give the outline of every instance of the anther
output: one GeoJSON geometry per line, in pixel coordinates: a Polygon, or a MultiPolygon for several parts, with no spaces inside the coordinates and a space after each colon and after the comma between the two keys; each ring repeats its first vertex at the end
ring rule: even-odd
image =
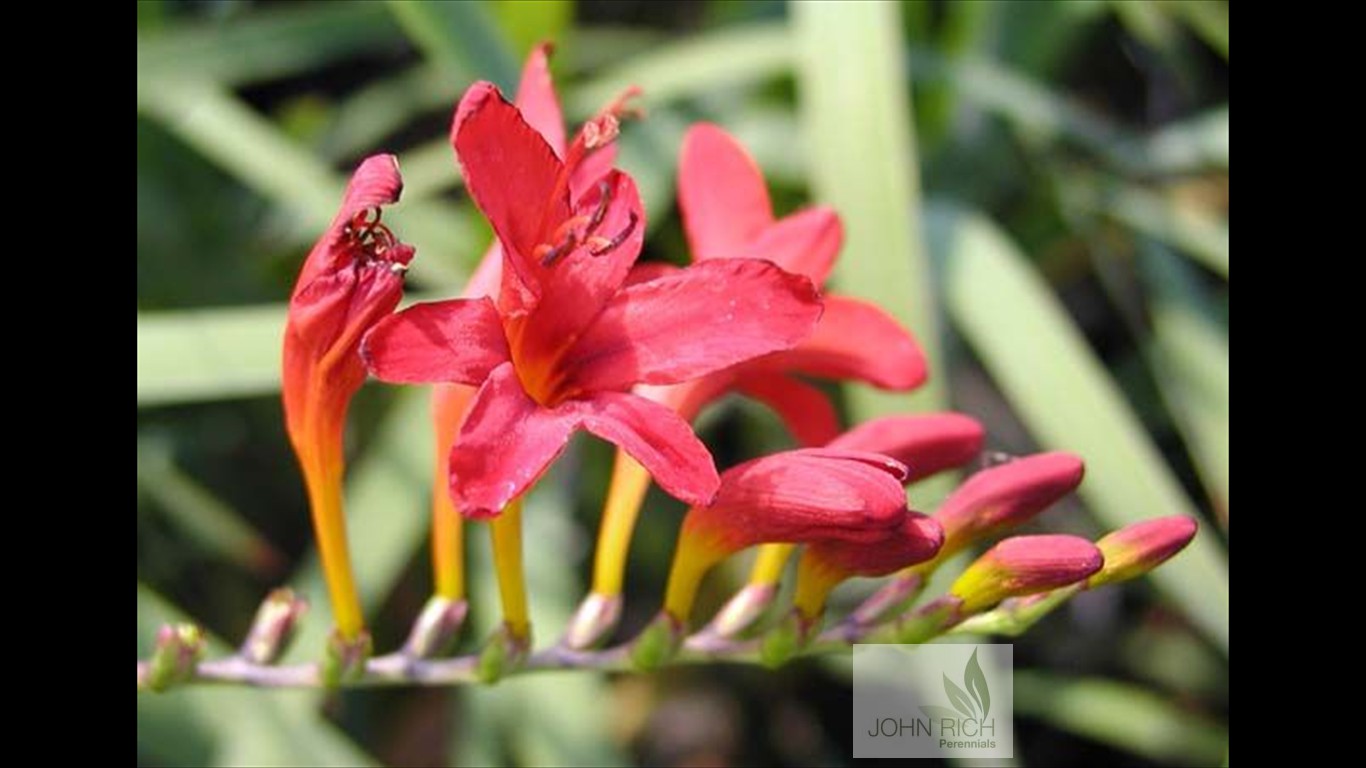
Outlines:
{"type": "Polygon", "coordinates": [[[609,252],[621,246],[635,229],[638,223],[638,216],[634,211],[630,211],[628,223],[616,236],[604,242],[602,238],[596,237],[589,239],[596,245],[589,250],[591,255],[598,256],[609,252]]]}
{"type": "Polygon", "coordinates": [[[546,267],[552,266],[557,260],[574,249],[578,243],[578,236],[571,230],[564,239],[557,245],[552,247],[545,244],[538,246],[533,253],[533,256],[538,258],[541,266],[546,267]]]}

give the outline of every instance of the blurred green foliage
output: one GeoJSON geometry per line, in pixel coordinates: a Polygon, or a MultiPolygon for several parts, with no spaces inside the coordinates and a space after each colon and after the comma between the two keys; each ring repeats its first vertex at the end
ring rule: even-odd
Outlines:
{"type": "MultiPolygon", "coordinates": [[[[476,77],[512,86],[522,56],[536,40],[556,40],[556,77],[570,120],[581,119],[627,83],[643,86],[648,119],[625,128],[621,163],[639,180],[649,214],[646,259],[686,259],[673,193],[677,144],[690,121],[712,120],[742,137],[765,170],[780,209],[819,199],[841,208],[850,234],[834,278],[843,290],[877,299],[914,328],[935,355],[934,385],[912,397],[850,387],[842,395],[850,421],[889,411],[954,407],[984,421],[992,449],[1067,448],[1089,460],[1080,502],[1046,514],[1043,527],[1094,533],[1140,518],[1186,511],[1205,522],[1195,546],[1145,584],[1089,594],[1017,643],[1017,698],[1024,762],[1212,763],[1228,756],[1228,4],[1222,1],[801,3],[680,2],[260,3],[219,1],[138,3],[138,639],[144,654],[159,621],[189,616],[223,638],[240,638],[259,598],[278,582],[301,588],[314,604],[293,656],[315,656],[329,621],[299,482],[283,436],[276,390],[283,304],[303,255],[335,210],[344,176],[364,154],[397,151],[408,186],[392,225],[419,248],[409,286],[419,296],[454,295],[488,240],[488,230],[464,194],[445,136],[453,103],[476,77]]],[[[548,674],[486,689],[318,694],[199,689],[137,699],[140,765],[775,763],[847,762],[847,684],[835,659],[780,670],[688,669],[643,678],[548,674]]],[[[348,499],[357,576],[382,649],[398,644],[430,588],[426,552],[429,439],[424,392],[368,387],[353,408],[348,499]]],[[[580,597],[611,452],[587,440],[578,442],[533,496],[527,513],[530,593],[544,642],[580,597]]],[[[639,627],[658,603],[679,505],[654,491],[632,553],[626,627],[639,627]]],[[[772,417],[729,403],[705,417],[703,431],[722,464],[788,444],[772,417]]],[[[494,615],[485,536],[472,528],[473,644],[494,615]]],[[[925,509],[946,489],[915,487],[911,501],[925,509]]],[[[715,601],[742,569],[733,566],[710,586],[715,601]]]]}

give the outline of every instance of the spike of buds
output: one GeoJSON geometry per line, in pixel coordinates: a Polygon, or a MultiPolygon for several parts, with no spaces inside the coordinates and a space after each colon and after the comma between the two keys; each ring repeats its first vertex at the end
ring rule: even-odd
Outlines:
{"type": "Polygon", "coordinates": [[[972,614],[992,606],[1007,598],[1031,594],[1065,586],[1085,579],[1100,570],[1103,564],[1102,552],[1092,543],[1079,537],[1063,535],[1015,536],[1000,542],[966,569],[949,590],[950,594],[962,600],[963,614],[972,614]]]}
{"type": "Polygon", "coordinates": [[[259,607],[249,631],[239,650],[239,656],[253,664],[267,665],[272,664],[284,653],[293,637],[298,620],[307,610],[309,603],[288,588],[279,588],[271,592],[259,607]]]}

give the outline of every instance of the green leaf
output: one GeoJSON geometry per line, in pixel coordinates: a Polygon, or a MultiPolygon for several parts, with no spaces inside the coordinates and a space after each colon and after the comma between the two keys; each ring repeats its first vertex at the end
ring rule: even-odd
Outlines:
{"type": "Polygon", "coordinates": [[[519,66],[484,2],[421,2],[414,0],[388,0],[388,7],[404,32],[443,76],[459,81],[470,79],[470,74],[494,82],[506,93],[513,93],[517,87],[519,66]]]}
{"type": "MultiPolygon", "coordinates": [[[[137,69],[139,81],[146,77],[202,77],[228,86],[296,74],[362,53],[395,46],[400,40],[397,28],[378,2],[349,2],[286,6],[257,10],[230,21],[187,24],[161,30],[156,35],[139,35],[137,47],[137,69]]],[[[141,10],[148,3],[138,3],[141,10]]]]}
{"type": "Polygon", "coordinates": [[[793,59],[792,38],[783,24],[763,23],[734,27],[659,45],[610,69],[572,91],[565,101],[568,114],[581,117],[591,114],[629,85],[638,85],[644,90],[647,107],[708,93],[718,88],[763,82],[789,73],[793,59]]]}
{"type": "MultiPolygon", "coordinates": [[[[311,243],[322,233],[334,217],[344,190],[344,179],[288,139],[272,123],[222,87],[206,82],[165,78],[138,83],[138,109],[162,123],[172,133],[257,192],[271,199],[298,219],[296,226],[311,243]]],[[[468,277],[461,258],[473,259],[484,237],[474,226],[467,210],[435,201],[401,202],[386,212],[386,221],[403,240],[421,244],[409,279],[446,285],[452,293],[468,277]]]]}
{"type": "MultiPolygon", "coordinates": [[[[943,371],[932,279],[923,246],[919,210],[919,178],[912,118],[908,101],[899,7],[892,3],[793,2],[788,6],[794,23],[801,122],[809,151],[814,198],[839,210],[846,230],[845,248],[832,278],[841,292],[872,301],[888,311],[914,333],[930,359],[931,370],[943,371]]],[[[858,420],[914,408],[931,409],[944,404],[943,377],[935,376],[914,395],[886,393],[863,387],[849,387],[851,414],[858,420]]]]}
{"type": "MultiPolygon", "coordinates": [[[[1075,451],[1087,460],[1087,477],[1079,491],[1089,509],[1108,530],[1152,517],[1179,513],[1195,516],[1196,512],[1130,406],[1057,300],[1011,241],[986,218],[948,206],[934,204],[927,213],[930,249],[945,270],[945,296],[951,318],[1042,447],[1075,451]]],[[[1203,632],[1227,652],[1228,645],[1228,577],[1226,557],[1208,526],[1181,555],[1154,571],[1152,579],[1203,632]]]]}
{"type": "Polygon", "coordinates": [[[943,677],[943,684],[945,692],[954,708],[958,710],[965,717],[971,719],[975,718],[974,710],[971,702],[967,694],[949,679],[946,674],[943,677]]]}
{"type": "Polygon", "coordinates": [[[1129,684],[1094,678],[1067,678],[1031,670],[1016,670],[1014,678],[1014,709],[1018,716],[1043,720],[1067,731],[1165,763],[1197,765],[1214,765],[1224,758],[1228,744],[1228,731],[1203,716],[1176,706],[1151,691],[1129,684]]]}
{"type": "Polygon", "coordinates": [[[1147,136],[1133,132],[1071,98],[1055,93],[1040,83],[994,61],[976,55],[950,59],[934,51],[916,49],[911,58],[918,84],[949,83],[959,99],[1006,119],[1012,127],[1032,140],[1073,142],[1088,149],[1119,170],[1143,175],[1185,173],[1208,167],[1228,167],[1227,107],[1174,124],[1147,136]]]}
{"type": "Polygon", "coordinates": [[[1214,307],[1205,295],[1195,269],[1158,244],[1147,242],[1140,244],[1139,265],[1151,298],[1149,308],[1152,324],[1151,355],[1159,388],[1187,445],[1188,450],[1221,515],[1227,515],[1229,500],[1229,433],[1230,429],[1229,354],[1227,331],[1219,324],[1214,307]]]}
{"type": "Polygon", "coordinates": [[[1139,233],[1171,246],[1228,279],[1229,275],[1229,232],[1228,223],[1203,208],[1177,202],[1169,197],[1155,193],[1137,185],[1113,179],[1085,175],[1079,172],[1069,175],[1061,187],[1066,205],[1084,213],[1102,215],[1139,233]]]}
{"type": "Polygon", "coordinates": [[[139,407],[260,395],[279,391],[281,342],[285,321],[285,309],[282,305],[234,309],[195,310],[159,313],[139,313],[137,320],[137,399],[139,407]]]}
{"type": "Polygon", "coordinates": [[[989,713],[991,700],[988,684],[984,673],[978,661],[976,648],[974,650],[966,666],[964,674],[964,686],[978,704],[982,718],[986,718],[989,713]]]}
{"type": "Polygon", "coordinates": [[[537,44],[543,41],[550,41],[560,46],[573,32],[572,23],[574,8],[573,0],[540,0],[534,3],[522,2],[518,0],[495,0],[490,6],[492,14],[513,50],[523,57],[537,44]]]}
{"type": "Polygon", "coordinates": [[[177,467],[167,445],[140,437],[138,443],[137,477],[139,486],[171,520],[175,522],[190,540],[212,553],[256,573],[273,577],[284,563],[284,557],[273,545],[230,507],[177,467]]]}

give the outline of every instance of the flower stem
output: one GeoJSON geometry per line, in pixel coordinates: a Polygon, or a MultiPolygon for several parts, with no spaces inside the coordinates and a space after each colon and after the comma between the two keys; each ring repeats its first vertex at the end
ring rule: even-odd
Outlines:
{"type": "Polygon", "coordinates": [[[648,470],[623,452],[618,451],[600,526],[595,558],[592,591],[599,596],[611,597],[621,594],[623,580],[631,538],[642,503],[651,481],[648,470]]]}
{"type": "Polygon", "coordinates": [[[775,585],[780,581],[783,570],[795,547],[795,544],[779,543],[760,545],[749,579],[749,584],[764,585],[775,585]]]}
{"type": "Polygon", "coordinates": [[[312,520],[337,631],[344,640],[353,641],[360,637],[364,629],[364,620],[349,555],[343,500],[342,480],[344,468],[339,430],[335,437],[320,430],[313,430],[318,437],[309,451],[301,456],[312,520]]]}
{"type": "Polygon", "coordinates": [[[463,545],[463,519],[450,500],[445,480],[446,475],[442,474],[434,484],[432,543],[435,594],[452,602],[462,600],[465,595],[463,545]]]}
{"type": "Polygon", "coordinates": [[[518,498],[509,503],[498,517],[490,522],[493,550],[493,558],[505,622],[514,639],[526,640],[530,633],[530,623],[522,557],[522,500],[518,498]]]}
{"type": "Polygon", "coordinates": [[[434,387],[431,398],[431,410],[435,439],[435,448],[432,481],[432,549],[434,590],[436,595],[452,603],[463,601],[465,597],[464,530],[464,519],[454,505],[450,495],[449,480],[449,455],[468,407],[473,398],[474,388],[461,385],[444,384],[434,387]]]}
{"type": "Polygon", "coordinates": [[[720,559],[714,547],[708,546],[703,536],[689,529],[686,523],[680,533],[667,584],[664,611],[685,627],[691,613],[697,591],[703,576],[720,559]]]}

